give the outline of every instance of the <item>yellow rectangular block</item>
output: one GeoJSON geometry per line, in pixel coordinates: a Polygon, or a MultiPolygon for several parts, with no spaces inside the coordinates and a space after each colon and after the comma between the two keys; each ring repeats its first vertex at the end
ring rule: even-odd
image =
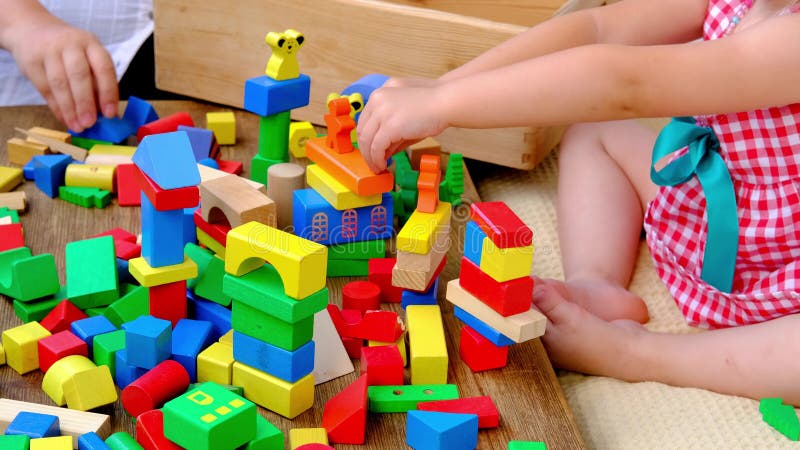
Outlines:
{"type": "Polygon", "coordinates": [[[458,279],[448,281],[446,296],[447,300],[506,336],[513,341],[519,343],[542,336],[545,331],[547,319],[543,314],[532,308],[525,312],[507,317],[502,316],[479,299],[473,296],[461,287],[458,279]]]}
{"type": "Polygon", "coordinates": [[[8,160],[10,164],[22,166],[26,164],[35,156],[49,153],[47,145],[31,142],[18,138],[12,138],[7,141],[7,150],[8,160]]]}
{"type": "Polygon", "coordinates": [[[289,430],[290,449],[294,450],[301,446],[308,444],[321,444],[328,445],[328,438],[326,428],[296,428],[289,430]]]}
{"type": "Polygon", "coordinates": [[[263,372],[236,361],[233,366],[232,385],[243,387],[245,397],[261,406],[287,418],[292,419],[313,406],[314,400],[314,376],[310,374],[293,383],[291,383],[263,372]]]}
{"type": "Polygon", "coordinates": [[[23,172],[20,168],[0,166],[0,192],[10,192],[20,184],[23,182],[23,172]]]}
{"type": "Polygon", "coordinates": [[[381,203],[382,199],[382,194],[377,194],[366,196],[361,196],[352,191],[332,176],[317,165],[309,165],[306,169],[306,180],[308,185],[318,193],[337,210],[343,210],[376,205],[381,203]]]}
{"type": "Polygon", "coordinates": [[[233,330],[229,331],[219,338],[218,342],[232,347],[233,345],[233,330]]]}
{"type": "Polygon", "coordinates": [[[232,346],[219,342],[211,345],[201,352],[197,358],[197,379],[199,384],[208,381],[212,381],[224,385],[230,385],[232,381],[232,370],[234,362],[233,351],[232,346]]]}
{"type": "Polygon", "coordinates": [[[108,366],[102,365],[89,370],[84,371],[74,374],[64,382],[63,389],[68,408],[81,411],[86,411],[116,402],[118,398],[116,388],[108,366]]]}
{"type": "Polygon", "coordinates": [[[125,156],[131,158],[135,152],[137,148],[136,146],[114,145],[110,145],[99,144],[92,146],[89,155],[106,155],[125,156]]]}
{"type": "Polygon", "coordinates": [[[396,342],[382,342],[370,340],[368,342],[368,346],[373,347],[377,346],[396,345],[401,355],[403,362],[404,366],[407,366],[408,362],[407,358],[407,354],[406,337],[407,333],[405,331],[397,340],[396,342]]]}
{"type": "Polygon", "coordinates": [[[62,435],[70,436],[72,440],[72,448],[78,448],[77,440],[80,435],[90,432],[94,432],[104,439],[108,436],[111,429],[110,419],[109,415],[87,412],[75,411],[60,407],[7,399],[0,399],[0,434],[4,433],[7,427],[20,411],[26,411],[35,413],[52,415],[58,417],[62,435]]]}
{"type": "Polygon", "coordinates": [[[504,248],[498,248],[489,237],[483,239],[480,267],[482,271],[489,275],[495,280],[499,282],[503,282],[523,277],[530,276],[532,266],[534,249],[532,244],[526,247],[504,248]]]}
{"type": "Polygon", "coordinates": [[[6,353],[7,364],[21,375],[39,368],[38,341],[43,338],[51,335],[51,333],[37,322],[33,321],[4,331],[2,334],[2,344],[6,353]]]}
{"type": "Polygon", "coordinates": [[[226,112],[210,112],[206,113],[207,124],[206,128],[213,131],[217,141],[221,145],[233,145],[236,141],[236,129],[235,116],[233,112],[228,111],[226,112]]]}
{"type": "Polygon", "coordinates": [[[450,203],[444,202],[439,202],[436,210],[432,213],[423,213],[415,210],[398,234],[396,242],[397,250],[407,252],[419,254],[426,254],[430,252],[442,227],[450,223],[451,213],[451,207],[450,203]]]}
{"type": "Polygon", "coordinates": [[[59,437],[39,438],[30,440],[29,450],[72,450],[72,437],[68,436],[57,436],[59,437]]]}
{"type": "Polygon", "coordinates": [[[151,267],[143,257],[140,257],[129,260],[129,272],[143,287],[152,287],[197,277],[198,273],[197,265],[190,259],[186,257],[183,263],[174,265],[155,268],[151,267]]]}
{"type": "Polygon", "coordinates": [[[448,356],[443,324],[441,316],[441,311],[438,305],[409,305],[406,309],[406,315],[409,339],[411,384],[447,384],[448,356]]]}
{"type": "MultiPolygon", "coordinates": [[[[71,143],[71,135],[67,132],[40,127],[33,127],[27,130],[28,133],[32,133],[44,136],[65,143],[71,143]]],[[[29,137],[26,139],[30,142],[45,144],[43,142],[37,141],[34,137],[29,137]]]]}
{"type": "Polygon", "coordinates": [[[199,228],[196,228],[197,238],[200,245],[204,246],[215,253],[218,257],[225,258],[226,248],[217,241],[210,236],[199,228]]]}

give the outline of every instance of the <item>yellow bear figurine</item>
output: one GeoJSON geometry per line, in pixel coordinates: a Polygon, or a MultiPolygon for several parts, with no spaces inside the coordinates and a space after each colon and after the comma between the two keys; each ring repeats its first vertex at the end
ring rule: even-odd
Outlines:
{"type": "Polygon", "coordinates": [[[292,79],[299,77],[300,73],[296,55],[300,48],[303,44],[305,39],[301,33],[293,29],[289,29],[282,33],[278,32],[271,32],[267,34],[265,41],[272,49],[272,53],[269,59],[264,73],[269,77],[277,81],[292,79]]]}

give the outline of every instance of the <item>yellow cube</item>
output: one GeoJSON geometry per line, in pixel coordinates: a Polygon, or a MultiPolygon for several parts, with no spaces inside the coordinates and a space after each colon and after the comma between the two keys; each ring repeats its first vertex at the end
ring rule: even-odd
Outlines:
{"type": "Polygon", "coordinates": [[[233,366],[232,384],[236,386],[242,386],[244,390],[244,396],[255,403],[287,418],[292,419],[313,406],[314,400],[314,375],[310,374],[293,383],[291,383],[236,361],[233,366]]]}
{"type": "Polygon", "coordinates": [[[480,269],[498,282],[503,282],[523,277],[530,276],[533,260],[534,249],[532,244],[526,247],[504,248],[498,248],[489,237],[483,239],[480,269]]]}
{"type": "Polygon", "coordinates": [[[151,267],[143,257],[140,257],[129,260],[129,272],[143,287],[151,287],[186,280],[197,277],[198,273],[197,265],[190,259],[186,257],[183,263],[179,264],[155,268],[151,267]]]}
{"type": "Polygon", "coordinates": [[[236,141],[236,130],[235,117],[233,112],[228,111],[226,112],[210,112],[206,114],[207,124],[207,129],[213,131],[217,141],[221,145],[233,145],[236,141]]]}
{"type": "Polygon", "coordinates": [[[72,450],[73,446],[73,441],[72,437],[67,435],[68,436],[63,436],[44,438],[30,439],[29,450],[72,450]]]}
{"type": "Polygon", "coordinates": [[[439,305],[409,305],[406,310],[409,339],[411,384],[447,384],[448,356],[442,319],[439,305]]]}
{"type": "Polygon", "coordinates": [[[11,167],[0,166],[0,192],[10,192],[20,184],[23,182],[23,173],[22,169],[11,167]]]}
{"type": "Polygon", "coordinates": [[[219,342],[211,345],[201,352],[197,358],[197,379],[198,383],[210,381],[224,385],[230,385],[232,381],[232,370],[234,362],[233,349],[230,345],[219,342]]]}
{"type": "Polygon", "coordinates": [[[24,374],[39,368],[38,341],[43,338],[51,335],[51,333],[37,322],[33,321],[7,330],[2,333],[2,344],[5,350],[8,365],[20,374],[24,374]]]}
{"type": "Polygon", "coordinates": [[[377,205],[382,202],[382,194],[377,194],[366,196],[361,196],[349,189],[330,174],[326,172],[318,165],[309,165],[306,169],[306,178],[307,184],[323,197],[323,198],[337,210],[343,210],[363,207],[377,205]]]}
{"type": "Polygon", "coordinates": [[[108,366],[103,365],[82,371],[75,374],[66,381],[63,386],[64,394],[68,408],[83,411],[87,411],[95,408],[113,403],[118,399],[116,388],[108,366]]]}
{"type": "Polygon", "coordinates": [[[95,368],[96,366],[93,361],[82,355],[69,355],[55,362],[48,370],[45,374],[42,380],[42,389],[59,407],[67,404],[64,388],[65,383],[75,374],[95,368]]]}
{"type": "Polygon", "coordinates": [[[290,448],[294,450],[306,444],[321,444],[328,445],[328,438],[326,428],[296,428],[294,429],[290,429],[289,434],[290,448]]]}

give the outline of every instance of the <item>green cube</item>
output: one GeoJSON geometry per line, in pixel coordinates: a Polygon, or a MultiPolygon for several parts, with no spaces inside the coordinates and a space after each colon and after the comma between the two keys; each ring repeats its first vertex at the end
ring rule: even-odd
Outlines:
{"type": "Polygon", "coordinates": [[[385,413],[406,412],[417,408],[417,404],[421,402],[441,400],[449,400],[459,398],[457,386],[452,384],[445,384],[441,385],[411,385],[389,386],[380,385],[368,387],[369,406],[369,411],[375,413],[385,413]]]}
{"type": "Polygon", "coordinates": [[[259,414],[257,417],[257,429],[256,438],[247,443],[245,446],[241,447],[242,450],[280,450],[284,449],[284,436],[280,429],[277,428],[266,419],[259,414]]]}
{"type": "Polygon", "coordinates": [[[115,356],[117,351],[125,349],[125,330],[114,331],[94,336],[93,341],[93,359],[96,365],[104,365],[108,366],[112,374],[116,374],[115,367],[115,356]]]}
{"type": "Polygon", "coordinates": [[[310,316],[294,323],[285,322],[235,299],[232,310],[232,328],[247,335],[289,351],[293,351],[312,340],[314,316],[310,316]]]}
{"type": "Polygon", "coordinates": [[[0,207],[0,219],[7,217],[10,217],[12,223],[20,223],[19,215],[17,211],[15,210],[10,209],[6,207],[2,207],[1,209],[0,207]]]}
{"type": "Polygon", "coordinates": [[[58,274],[54,257],[50,254],[43,254],[32,256],[30,249],[25,246],[0,252],[0,294],[22,301],[34,301],[52,295],[59,290],[59,283],[58,274]]]}
{"type": "Polygon", "coordinates": [[[164,424],[164,436],[182,447],[197,450],[209,450],[234,449],[256,438],[257,434],[257,409],[254,403],[239,396],[212,382],[208,382],[166,403],[163,408],[164,424]]]}
{"type": "Polygon", "coordinates": [[[26,435],[0,435],[0,449],[7,450],[28,450],[29,448],[30,437],[26,435]]]}

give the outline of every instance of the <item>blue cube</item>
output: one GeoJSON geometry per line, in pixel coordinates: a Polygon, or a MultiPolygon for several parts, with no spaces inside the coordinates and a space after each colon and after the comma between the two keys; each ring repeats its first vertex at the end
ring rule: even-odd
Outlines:
{"type": "Polygon", "coordinates": [[[197,368],[196,360],[199,353],[213,342],[213,327],[210,322],[187,319],[181,319],[175,327],[172,333],[172,359],[181,364],[188,372],[191,382],[196,382],[197,368]]]}
{"type": "Polygon", "coordinates": [[[23,411],[18,413],[7,427],[5,433],[7,435],[25,435],[32,439],[61,436],[60,426],[58,417],[52,415],[28,412],[23,411]]]}
{"type": "Polygon", "coordinates": [[[125,338],[127,354],[127,363],[133,366],[147,369],[151,369],[171,356],[172,334],[171,321],[148,316],[141,316],[133,321],[125,323],[121,326],[126,332],[125,338]]]}
{"type": "Polygon", "coordinates": [[[123,389],[131,383],[149,371],[147,369],[131,365],[128,360],[128,352],[124,349],[115,352],[115,372],[114,376],[116,385],[121,389],[123,389]]]}

